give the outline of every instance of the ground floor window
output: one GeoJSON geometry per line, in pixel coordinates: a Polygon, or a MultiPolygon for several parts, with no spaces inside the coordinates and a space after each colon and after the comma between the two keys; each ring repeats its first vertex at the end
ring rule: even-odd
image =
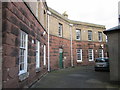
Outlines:
{"type": "Polygon", "coordinates": [[[46,45],[44,45],[44,65],[46,65],[46,45]]]}
{"type": "Polygon", "coordinates": [[[37,39],[36,41],[36,69],[39,68],[40,68],[40,43],[37,39]]]}
{"type": "Polygon", "coordinates": [[[28,47],[28,36],[25,32],[21,31],[20,34],[20,46],[19,59],[19,75],[20,75],[27,72],[27,61],[28,47]]]}
{"type": "Polygon", "coordinates": [[[77,62],[82,62],[82,49],[78,49],[76,50],[77,52],[77,62]]]}
{"type": "Polygon", "coordinates": [[[104,56],[104,54],[103,49],[99,49],[99,58],[103,58],[104,56]]]}
{"type": "Polygon", "coordinates": [[[89,61],[94,61],[94,58],[93,49],[89,49],[88,51],[89,61]]]}

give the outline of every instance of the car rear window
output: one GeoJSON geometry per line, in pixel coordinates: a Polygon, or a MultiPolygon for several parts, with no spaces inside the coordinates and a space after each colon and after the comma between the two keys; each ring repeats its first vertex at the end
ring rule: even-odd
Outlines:
{"type": "Polygon", "coordinates": [[[95,62],[108,62],[108,59],[100,58],[101,59],[96,59],[95,62]]]}

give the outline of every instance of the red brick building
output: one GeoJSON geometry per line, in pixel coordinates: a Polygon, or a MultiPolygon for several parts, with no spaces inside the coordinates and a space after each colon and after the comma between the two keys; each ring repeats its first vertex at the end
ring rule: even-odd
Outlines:
{"type": "Polygon", "coordinates": [[[38,79],[39,79],[41,75],[45,74],[47,71],[47,39],[48,37],[46,29],[43,26],[36,17],[34,13],[32,12],[27,3],[23,2],[3,2],[2,5],[2,37],[3,43],[2,41],[3,50],[2,59],[3,57],[3,62],[2,66],[3,70],[3,78],[2,82],[3,88],[15,88],[27,86],[31,85],[34,82],[38,79]]]}
{"type": "Polygon", "coordinates": [[[34,2],[3,2],[2,5],[2,45],[3,49],[2,56],[2,88],[22,88],[26,86],[29,86],[37,80],[44,74],[48,71],[57,69],[61,68],[65,68],[73,66],[84,65],[89,65],[94,64],[94,59],[100,57],[106,57],[106,41],[105,36],[103,33],[104,28],[105,30],[105,26],[88,23],[77,21],[70,20],[68,19],[68,15],[65,13],[62,15],[50,8],[48,8],[46,2],[32,3],[34,2]],[[50,59],[50,63],[49,65],[49,61],[50,59]]]}
{"type": "Polygon", "coordinates": [[[68,19],[68,14],[67,16],[66,12],[62,15],[56,11],[50,8],[49,9],[49,10],[51,13],[49,20],[50,24],[50,60],[51,70],[62,68],[71,67],[69,66],[87,65],[93,65],[94,63],[95,58],[103,57],[107,57],[106,44],[106,37],[104,33],[102,32],[105,30],[105,26],[101,25],[100,25],[89,23],[79,21],[75,21],[68,19]]]}

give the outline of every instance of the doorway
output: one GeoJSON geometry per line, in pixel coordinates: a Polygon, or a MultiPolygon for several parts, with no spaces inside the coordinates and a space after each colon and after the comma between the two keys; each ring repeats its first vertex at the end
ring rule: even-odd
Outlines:
{"type": "Polygon", "coordinates": [[[63,68],[63,49],[61,47],[59,50],[59,67],[60,69],[63,68]]]}

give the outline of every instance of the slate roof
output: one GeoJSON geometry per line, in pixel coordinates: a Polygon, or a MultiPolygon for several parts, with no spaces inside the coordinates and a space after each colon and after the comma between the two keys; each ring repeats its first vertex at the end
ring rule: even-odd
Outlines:
{"type": "Polygon", "coordinates": [[[115,31],[116,31],[120,30],[120,25],[119,25],[117,26],[116,26],[107,30],[104,31],[104,33],[115,31]]]}

